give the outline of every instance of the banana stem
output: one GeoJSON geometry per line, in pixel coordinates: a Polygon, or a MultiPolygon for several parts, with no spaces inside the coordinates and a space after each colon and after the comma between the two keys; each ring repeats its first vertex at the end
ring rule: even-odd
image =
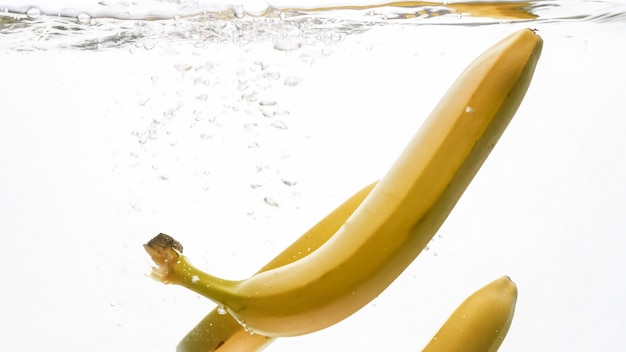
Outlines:
{"type": "Polygon", "coordinates": [[[145,244],[144,247],[156,265],[152,270],[151,277],[165,284],[176,284],[187,288],[213,301],[219,305],[233,308],[237,308],[236,300],[230,299],[237,282],[216,277],[206,273],[192,265],[185,256],[182,255],[182,245],[171,237],[165,234],[161,233],[145,244]]]}

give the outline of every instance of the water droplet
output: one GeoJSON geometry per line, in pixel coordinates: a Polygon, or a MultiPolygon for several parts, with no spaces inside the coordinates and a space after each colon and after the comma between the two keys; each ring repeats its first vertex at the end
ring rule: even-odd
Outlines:
{"type": "Polygon", "coordinates": [[[91,18],[92,19],[90,15],[86,13],[81,13],[77,15],[76,19],[78,23],[83,24],[88,24],[91,22],[91,18]]]}
{"type": "Polygon", "coordinates": [[[29,8],[26,12],[27,17],[30,19],[38,19],[41,17],[42,13],[40,9],[36,7],[31,7],[33,8],[29,8]]]}
{"type": "Polygon", "coordinates": [[[218,314],[223,315],[227,314],[227,311],[225,307],[223,306],[218,306],[217,309],[216,308],[218,314]]]}
{"type": "Polygon", "coordinates": [[[467,113],[473,114],[474,113],[474,109],[472,107],[468,106],[466,106],[465,111],[467,113]]]}

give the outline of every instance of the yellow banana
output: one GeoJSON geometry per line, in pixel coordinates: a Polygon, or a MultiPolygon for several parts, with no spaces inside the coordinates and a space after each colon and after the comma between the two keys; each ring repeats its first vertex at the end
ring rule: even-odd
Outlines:
{"type": "MultiPolygon", "coordinates": [[[[229,314],[223,314],[221,308],[215,308],[206,316],[181,340],[177,347],[178,352],[240,351],[259,351],[271,343],[274,338],[257,334],[251,334],[229,314]]],[[[263,267],[259,272],[266,271],[295,261],[311,253],[317,249],[333,235],[361,203],[375,185],[375,181],[356,193],[320,221],[263,267]]],[[[159,242],[164,246],[170,246],[174,243],[161,234],[159,242]]],[[[182,252],[182,246],[177,245],[176,249],[182,252]]],[[[152,247],[146,247],[150,251],[152,247]]],[[[160,247],[153,244],[153,247],[160,247]]]]}
{"type": "Polygon", "coordinates": [[[490,283],[471,295],[456,309],[430,342],[423,350],[423,352],[456,352],[461,351],[484,352],[494,352],[498,350],[508,331],[513,318],[517,296],[517,287],[509,278],[505,276],[490,283]]]}
{"type": "Polygon", "coordinates": [[[527,28],[510,35],[485,52],[466,69],[442,99],[389,171],[331,238],[310,254],[292,262],[262,272],[242,281],[226,280],[198,271],[177,249],[150,242],[145,246],[159,267],[153,270],[153,276],[164,282],[182,285],[215,301],[252,332],[267,336],[291,336],[309,333],[332,325],[354,313],[382,292],[420,253],[448,215],[508,124],[518,107],[528,87],[542,47],[542,39],[527,28]]]}

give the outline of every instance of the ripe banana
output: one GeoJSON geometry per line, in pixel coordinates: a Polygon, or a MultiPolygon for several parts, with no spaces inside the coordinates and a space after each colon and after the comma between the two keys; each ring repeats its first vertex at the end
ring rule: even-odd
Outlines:
{"type": "MultiPolygon", "coordinates": [[[[215,308],[206,316],[181,340],[177,347],[177,352],[242,351],[260,351],[272,342],[274,338],[257,334],[250,334],[230,314],[223,314],[221,308],[215,308]]],[[[259,272],[270,270],[295,261],[311,253],[317,249],[333,235],[361,203],[375,185],[375,181],[356,193],[320,221],[263,267],[259,272]]],[[[165,247],[170,243],[165,235],[161,235],[158,241],[165,247]]],[[[151,247],[145,246],[149,252],[160,246],[155,244],[151,247]]],[[[177,248],[182,254],[182,246],[178,246],[177,248]]]]}
{"type": "Polygon", "coordinates": [[[439,228],[503,132],[525,95],[542,48],[542,40],[533,31],[525,29],[508,36],[481,55],[465,70],[442,99],[392,167],[336,232],[316,250],[301,258],[256,274],[247,279],[239,281],[225,280],[199,271],[176,249],[153,240],[145,246],[159,267],[153,269],[153,277],[167,283],[179,284],[211,299],[224,308],[250,331],[267,336],[291,336],[309,333],[332,325],[354,313],[381,293],[417,256],[439,228]]]}
{"type": "Polygon", "coordinates": [[[471,295],[456,309],[430,342],[423,350],[423,352],[469,351],[493,352],[497,351],[508,332],[514,313],[517,296],[517,287],[509,278],[505,276],[490,283],[471,295]]]}

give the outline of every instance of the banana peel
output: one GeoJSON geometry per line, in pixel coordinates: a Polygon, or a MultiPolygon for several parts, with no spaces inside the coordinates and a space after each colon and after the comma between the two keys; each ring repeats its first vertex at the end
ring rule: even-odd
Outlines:
{"type": "Polygon", "coordinates": [[[222,309],[213,311],[182,340],[177,350],[186,352],[221,350],[259,350],[271,342],[273,336],[286,336],[311,332],[304,324],[316,320],[315,329],[325,328],[348,316],[375,297],[402,272],[437,230],[463,192],[516,111],[527,89],[541,50],[542,40],[531,30],[521,30],[501,41],[476,60],[461,76],[445,96],[388,174],[376,186],[371,185],[355,195],[308,232],[250,279],[252,284],[238,288],[241,283],[215,278],[191,266],[170,236],[160,234],[144,246],[157,265],[151,275],[160,282],[180,284],[222,304],[222,309]],[[368,235],[373,238],[352,252],[359,260],[346,256],[343,262],[334,263],[334,257],[324,256],[326,251],[335,256],[341,252],[336,249],[357,238],[359,231],[350,231],[348,223],[366,230],[367,220],[375,224],[381,216],[385,218],[381,228],[400,232],[397,242],[389,247],[390,253],[377,252],[372,245],[381,245],[379,233],[368,235]],[[310,295],[315,287],[343,290],[342,295],[356,287],[366,293],[356,305],[347,298],[337,299],[341,305],[324,306],[335,297],[322,297],[313,306],[303,309],[298,297],[310,295]],[[368,283],[358,286],[337,287],[337,282],[325,282],[327,277],[355,274],[354,267],[368,264],[373,272],[357,279],[368,283]],[[363,253],[357,253],[361,247],[391,263],[381,262],[383,272],[368,263],[363,253]],[[274,287],[281,294],[280,309],[286,306],[298,312],[267,310],[278,300],[271,298],[274,287]],[[292,276],[294,272],[301,274],[305,290],[285,286],[294,284],[281,275],[292,276]],[[410,179],[409,188],[402,188],[402,172],[418,172],[418,177],[410,179]],[[311,272],[311,264],[331,265],[328,274],[311,272]],[[420,196],[419,213],[412,213],[416,203],[405,202],[420,196]],[[345,311],[333,317],[329,308],[342,307],[345,311]],[[254,292],[264,291],[268,298],[256,299],[254,292]],[[462,141],[470,147],[456,146],[454,140],[462,141]],[[423,163],[424,170],[412,164],[415,156],[418,164],[423,163]],[[398,228],[394,216],[407,226],[398,228]],[[383,208],[384,203],[394,204],[390,211],[383,208]],[[346,231],[353,237],[342,241],[346,231]],[[408,242],[404,236],[418,236],[408,242]],[[482,120],[488,114],[486,122],[476,122],[472,119],[482,120]],[[446,176],[436,175],[438,167],[446,176]],[[432,139],[438,143],[419,143],[432,139]],[[476,133],[476,137],[467,137],[467,133],[476,133]],[[226,308],[231,314],[219,314],[226,308]],[[290,296],[295,300],[283,304],[290,296]],[[494,122],[490,122],[491,115],[496,116],[494,122]],[[309,279],[308,274],[320,276],[309,279]]]}
{"type": "Polygon", "coordinates": [[[495,280],[477,291],[467,298],[452,314],[423,350],[423,352],[464,351],[477,351],[494,352],[498,350],[508,331],[513,318],[518,293],[516,285],[506,276],[495,280]]]}
{"type": "MultiPolygon", "coordinates": [[[[276,338],[257,334],[251,334],[229,314],[223,314],[221,307],[216,307],[191,330],[180,342],[177,347],[177,352],[222,351],[260,351],[272,342],[276,338]]],[[[316,250],[332,236],[362,202],[376,184],[376,181],[360,190],[325,217],[259,270],[261,272],[276,268],[300,259],[316,250]]]]}

